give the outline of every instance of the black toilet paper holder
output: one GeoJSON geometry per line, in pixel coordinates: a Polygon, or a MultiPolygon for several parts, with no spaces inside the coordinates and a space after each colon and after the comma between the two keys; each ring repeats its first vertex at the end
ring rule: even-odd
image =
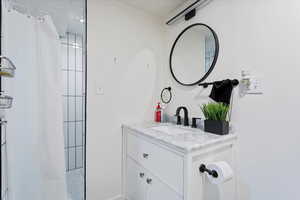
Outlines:
{"type": "Polygon", "coordinates": [[[217,171],[208,169],[206,166],[207,165],[201,164],[199,168],[199,170],[201,173],[205,173],[206,172],[210,175],[215,178],[218,178],[218,174],[217,171]]]}

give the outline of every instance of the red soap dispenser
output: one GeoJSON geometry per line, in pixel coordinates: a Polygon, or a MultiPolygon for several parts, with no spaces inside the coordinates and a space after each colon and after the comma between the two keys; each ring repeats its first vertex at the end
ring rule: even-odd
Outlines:
{"type": "Polygon", "coordinates": [[[159,102],[158,104],[155,111],[155,122],[161,122],[162,120],[162,110],[159,102]]]}

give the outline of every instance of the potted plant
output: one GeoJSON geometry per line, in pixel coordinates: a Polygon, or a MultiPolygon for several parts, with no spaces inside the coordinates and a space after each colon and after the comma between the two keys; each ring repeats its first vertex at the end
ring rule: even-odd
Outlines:
{"type": "Polygon", "coordinates": [[[204,104],[200,107],[205,117],[204,126],[205,131],[219,135],[225,135],[229,133],[229,123],[227,120],[227,115],[229,110],[229,106],[225,104],[221,103],[207,103],[209,104],[204,104]]]}

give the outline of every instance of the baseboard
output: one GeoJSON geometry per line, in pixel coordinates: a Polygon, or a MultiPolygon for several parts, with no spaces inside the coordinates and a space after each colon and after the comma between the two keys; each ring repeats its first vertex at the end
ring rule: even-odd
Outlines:
{"type": "Polygon", "coordinates": [[[121,195],[116,196],[105,200],[125,200],[125,198],[121,195]]]}

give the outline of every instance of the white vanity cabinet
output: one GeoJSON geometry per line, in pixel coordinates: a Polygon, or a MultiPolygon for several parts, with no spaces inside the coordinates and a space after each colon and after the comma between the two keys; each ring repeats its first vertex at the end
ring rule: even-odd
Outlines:
{"type": "Polygon", "coordinates": [[[187,141],[188,135],[183,136],[183,142],[171,135],[152,130],[147,125],[133,126],[127,126],[123,125],[123,132],[123,195],[125,200],[224,200],[235,200],[235,178],[225,187],[229,188],[229,192],[225,191],[221,193],[231,197],[225,198],[218,196],[218,190],[216,193],[216,186],[208,183],[206,176],[199,172],[199,165],[214,161],[222,160],[234,165],[234,143],[235,137],[227,137],[227,140],[220,140],[220,136],[211,136],[216,143],[214,143],[210,140],[206,140],[206,146],[201,146],[201,140],[195,143],[187,141]]]}

